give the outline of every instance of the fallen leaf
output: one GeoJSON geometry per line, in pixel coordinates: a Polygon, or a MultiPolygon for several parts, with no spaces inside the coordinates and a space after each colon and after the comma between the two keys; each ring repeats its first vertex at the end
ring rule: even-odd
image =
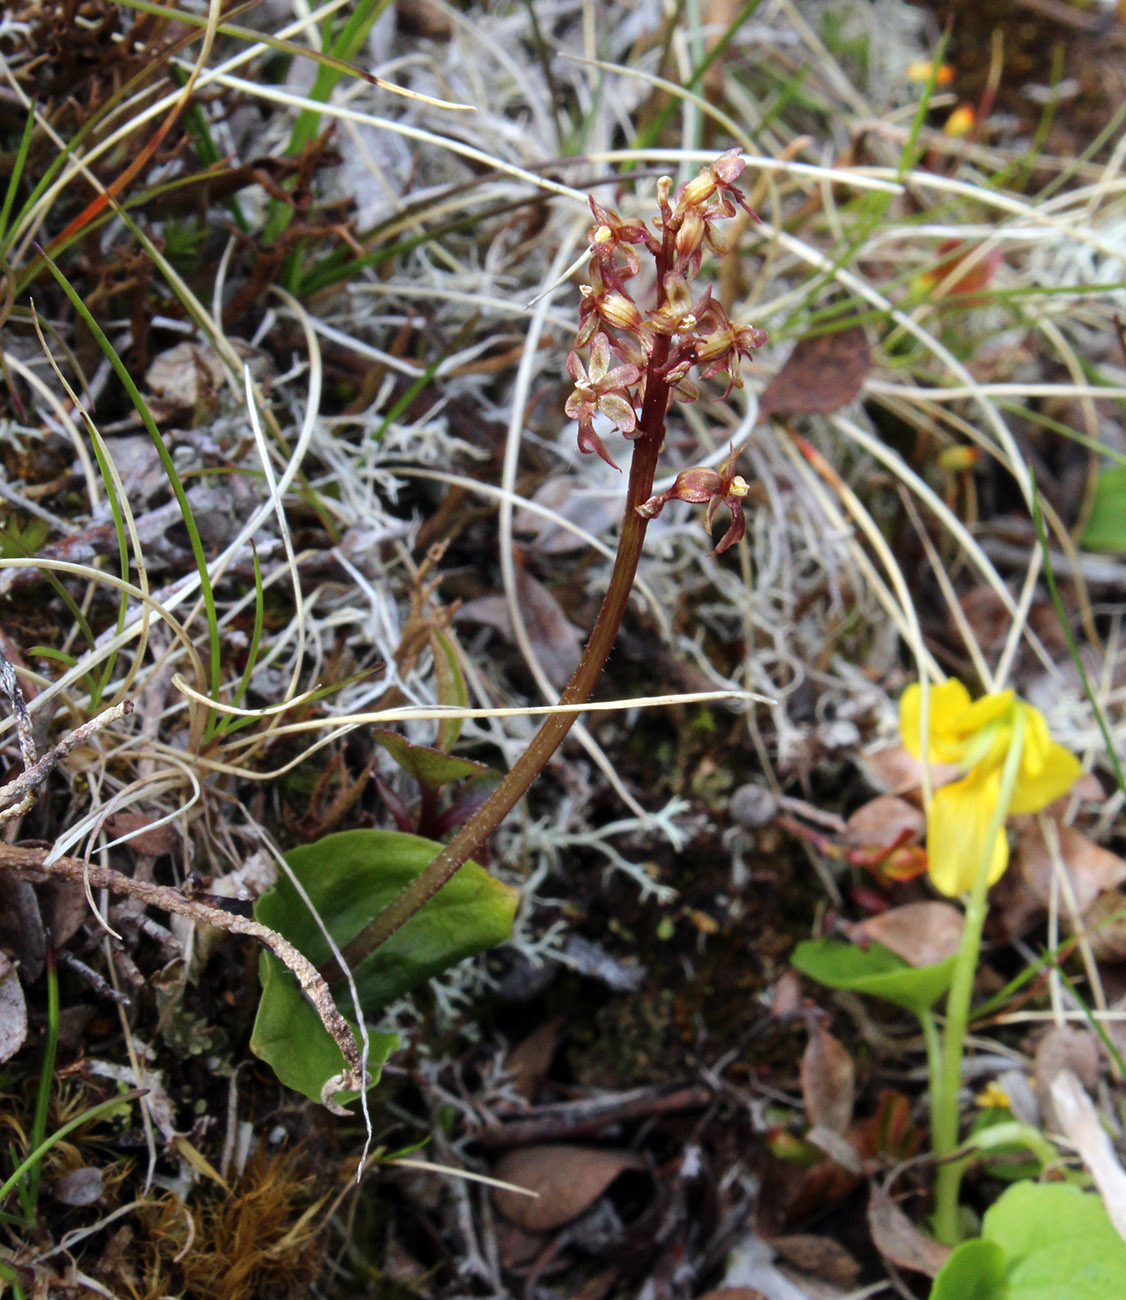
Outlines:
{"type": "Polygon", "coordinates": [[[946,239],[937,248],[938,262],[919,276],[920,285],[932,298],[961,297],[977,294],[990,283],[1002,263],[1001,249],[994,245],[982,250],[982,244],[956,239],[946,239]]]}
{"type": "Polygon", "coordinates": [[[175,826],[170,822],[154,825],[159,819],[152,814],[119,812],[106,819],[106,831],[114,837],[128,837],[129,846],[137,852],[154,857],[159,857],[173,852],[179,840],[175,826]]]}
{"type": "Polygon", "coordinates": [[[505,1070],[511,1078],[513,1090],[530,1102],[538,1092],[547,1074],[559,1043],[563,1021],[557,1017],[544,1022],[508,1053],[505,1062],[505,1070]]]}
{"type": "Polygon", "coordinates": [[[507,1153],[498,1160],[491,1171],[493,1177],[536,1194],[530,1196],[514,1190],[494,1188],[493,1199],[499,1212],[510,1222],[528,1232],[551,1230],[571,1221],[586,1211],[622,1172],[646,1168],[644,1160],[637,1153],[561,1144],[544,1144],[507,1153]]]}
{"type": "MultiPolygon", "coordinates": [[[[1056,825],[1059,844],[1059,857],[1074,895],[1079,914],[1086,913],[1100,893],[1113,889],[1126,881],[1126,860],[1097,845],[1072,827],[1056,825]]],[[[1018,840],[1017,855],[1022,877],[1046,908],[1050,903],[1054,870],[1051,846],[1045,839],[1039,820],[1028,820],[1021,829],[1018,840]]]]}
{"type": "Polygon", "coordinates": [[[764,1293],[756,1288],[737,1287],[721,1288],[703,1294],[697,1300],[766,1300],[764,1293]]]}
{"type": "Polygon", "coordinates": [[[861,1271],[861,1265],[849,1251],[838,1242],[829,1237],[810,1233],[799,1233],[772,1238],[769,1243],[783,1260],[795,1268],[839,1285],[850,1287],[854,1285],[861,1271]]]}
{"type": "Polygon", "coordinates": [[[803,1000],[800,975],[792,968],[785,971],[778,980],[771,997],[770,1014],[776,1021],[794,1016],[803,1006],[803,1000]]]}
{"type": "Polygon", "coordinates": [[[597,537],[607,534],[619,520],[621,511],[618,497],[601,489],[594,490],[583,480],[575,476],[556,476],[545,481],[532,497],[533,503],[553,512],[559,519],[522,507],[515,512],[513,530],[526,540],[530,548],[541,555],[558,555],[585,549],[588,543],[581,533],[566,527],[559,520],[573,524],[584,532],[597,537]]]}
{"type": "Polygon", "coordinates": [[[881,1255],[897,1266],[933,1277],[940,1271],[951,1251],[950,1247],[924,1235],[878,1184],[873,1184],[868,1207],[868,1222],[872,1239],[881,1255]]]}
{"type": "Polygon", "coordinates": [[[37,980],[44,970],[46,941],[40,909],[35,890],[29,882],[8,873],[3,882],[3,906],[0,910],[0,946],[16,957],[25,978],[31,981],[37,980]]]}
{"type": "Polygon", "coordinates": [[[1126,894],[1119,890],[1108,890],[1100,895],[1086,911],[1083,918],[1084,933],[1096,961],[1111,963],[1126,961],[1126,894]]]}
{"type": "Polygon", "coordinates": [[[16,968],[4,953],[0,951],[0,1063],[6,1062],[19,1051],[26,1039],[28,1026],[25,1000],[16,968]]]}
{"type": "Polygon", "coordinates": [[[847,1049],[827,1031],[815,1022],[810,1025],[810,1036],[800,1066],[800,1083],[808,1121],[812,1128],[825,1129],[834,1134],[843,1135],[851,1120],[854,1101],[855,1067],[847,1049]]]}
{"type": "Polygon", "coordinates": [[[963,931],[963,913],[953,905],[937,901],[922,901],[901,906],[873,916],[849,929],[849,937],[858,942],[866,940],[880,943],[912,966],[920,967],[935,965],[949,958],[960,949],[963,931]]]}
{"type": "MultiPolygon", "coordinates": [[[[918,790],[921,782],[921,764],[903,745],[894,745],[862,754],[857,761],[870,785],[875,789],[894,795],[904,795],[918,790]]],[[[932,789],[953,781],[961,772],[957,766],[949,764],[930,764],[930,774],[932,789]]]]}
{"type": "Polygon", "coordinates": [[[1061,1072],[1068,1071],[1078,1078],[1085,1088],[1094,1088],[1098,1077],[1098,1045],[1093,1033],[1065,1023],[1051,1027],[1037,1045],[1034,1062],[1035,1090],[1045,1128],[1059,1128],[1053,1104],[1052,1083],[1061,1072]]]}
{"type": "MultiPolygon", "coordinates": [[[[582,638],[579,629],[569,621],[559,603],[549,590],[523,568],[517,568],[515,578],[515,594],[534,654],[552,685],[561,688],[566,684],[579,661],[582,649],[582,638]]],[[[511,616],[507,601],[502,595],[492,595],[468,602],[460,608],[456,616],[457,622],[475,622],[491,626],[510,641],[515,639],[511,616]]]]}
{"type": "Polygon", "coordinates": [[[759,402],[759,419],[764,420],[777,413],[783,412],[791,414],[830,413],[848,404],[857,396],[872,365],[871,356],[865,333],[861,327],[855,326],[835,333],[799,340],[783,365],[764,390],[759,402]]]}
{"type": "Polygon", "coordinates": [[[926,823],[925,815],[917,805],[895,795],[881,794],[856,809],[846,822],[845,839],[850,846],[887,848],[897,843],[915,844],[925,835],[926,823]]]}

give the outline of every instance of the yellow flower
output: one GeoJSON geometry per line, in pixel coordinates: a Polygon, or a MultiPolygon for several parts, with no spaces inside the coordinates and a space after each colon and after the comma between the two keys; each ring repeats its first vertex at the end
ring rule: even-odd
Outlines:
{"type": "MultiPolygon", "coordinates": [[[[952,897],[970,890],[986,851],[989,823],[1000,796],[1001,772],[1013,740],[1014,724],[1018,711],[1023,715],[1024,735],[1018,770],[1007,811],[1015,814],[1039,811],[1068,790],[1080,774],[1080,764],[1072,754],[1051,739],[1044,716],[1009,690],[985,696],[973,703],[965,686],[954,678],[930,689],[927,761],[954,764],[966,770],[964,777],[935,791],[928,819],[928,871],[937,890],[952,897]]],[[[921,728],[922,688],[915,683],[904,692],[900,702],[900,722],[904,745],[915,758],[923,759],[921,728]]],[[[1008,843],[1002,827],[989,851],[988,883],[995,883],[1008,864],[1008,843]]]]}

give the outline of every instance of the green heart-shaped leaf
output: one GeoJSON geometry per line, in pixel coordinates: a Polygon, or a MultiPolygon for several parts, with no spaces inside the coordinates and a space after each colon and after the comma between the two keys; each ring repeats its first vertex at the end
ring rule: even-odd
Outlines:
{"type": "Polygon", "coordinates": [[[1009,1187],[983,1217],[982,1238],[966,1242],[955,1249],[935,1279],[929,1300],[1105,1300],[1126,1295],[1126,1244],[1115,1230],[1100,1197],[1068,1184],[1039,1184],[1027,1182],[1009,1187]]]}
{"type": "Polygon", "coordinates": [[[866,994],[884,999],[911,1011],[917,1016],[926,1011],[947,991],[953,976],[956,955],[931,966],[912,967],[884,946],[873,942],[866,949],[840,940],[822,939],[801,942],[790,959],[795,968],[829,987],[866,994]]]}
{"type": "MultiPolygon", "coordinates": [[[[362,1013],[371,1016],[397,997],[460,960],[504,940],[511,932],[518,893],[469,861],[448,884],[380,948],[364,960],[353,973],[362,1013]]],[[[343,949],[433,858],[443,846],[420,837],[394,831],[358,830],[331,835],[291,851],[285,859],[337,946],[343,949]]],[[[325,1082],[344,1068],[341,1053],[307,1001],[290,971],[268,951],[259,957],[262,993],[251,1042],[253,1052],[271,1065],[283,1083],[318,1101],[325,1082]]],[[[312,913],[288,877],[283,875],[276,886],[257,900],[255,918],[280,933],[318,967],[329,959],[330,948],[312,913]]],[[[342,1013],[355,1018],[347,983],[343,981],[332,990],[342,1013]]],[[[373,1050],[379,1064],[392,1048],[381,1035],[373,1050]]]]}

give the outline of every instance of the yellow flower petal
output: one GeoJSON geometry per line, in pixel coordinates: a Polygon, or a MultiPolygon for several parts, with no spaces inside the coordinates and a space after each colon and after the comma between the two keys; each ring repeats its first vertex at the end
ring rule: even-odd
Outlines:
{"type": "MultiPolygon", "coordinates": [[[[927,758],[931,762],[960,762],[964,747],[964,735],[959,725],[960,720],[971,706],[969,693],[964,685],[956,679],[951,679],[930,688],[929,744],[927,758]]],[[[922,689],[918,684],[911,684],[900,699],[900,727],[905,747],[917,759],[922,759],[921,719],[922,689]]]]}
{"type": "Polygon", "coordinates": [[[1081,774],[1081,765],[1074,755],[1051,739],[1046,722],[1041,713],[1030,705],[1021,704],[1025,719],[1025,738],[1020,765],[1009,809],[1014,813],[1029,813],[1039,811],[1065,793],[1081,774]]]}
{"type": "Polygon", "coordinates": [[[959,725],[963,733],[967,735],[978,732],[991,724],[1002,720],[1013,711],[1014,692],[1011,688],[1000,692],[986,695],[972,703],[959,720],[959,725]]]}
{"type": "MultiPolygon", "coordinates": [[[[999,797],[1000,774],[997,769],[974,768],[966,777],[935,792],[928,824],[928,872],[936,888],[947,896],[957,896],[971,889],[985,851],[990,820],[999,797]]],[[[1009,857],[1008,843],[1003,828],[992,845],[987,879],[991,885],[1004,873],[1009,857]]]]}

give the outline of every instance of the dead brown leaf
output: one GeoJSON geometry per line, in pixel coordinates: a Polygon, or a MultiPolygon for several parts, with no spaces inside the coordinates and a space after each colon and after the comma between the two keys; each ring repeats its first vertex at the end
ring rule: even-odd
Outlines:
{"type": "Polygon", "coordinates": [[[839,1041],[814,1021],[810,1026],[810,1037],[801,1062],[800,1073],[801,1090],[809,1123],[814,1128],[821,1128],[838,1135],[845,1134],[851,1120],[855,1093],[855,1068],[849,1052],[839,1041]]]}
{"type": "MultiPolygon", "coordinates": [[[[547,479],[531,498],[534,503],[595,536],[602,536],[616,524],[620,516],[620,505],[616,498],[600,489],[595,491],[579,477],[562,475],[547,479]]],[[[514,515],[513,528],[537,554],[544,556],[562,554],[583,550],[589,545],[581,534],[566,527],[551,517],[521,506],[514,515]]]]}
{"type": "Polygon", "coordinates": [[[506,1072],[512,1077],[514,1090],[529,1102],[535,1097],[547,1074],[559,1043],[563,1021],[559,1018],[553,1018],[540,1025],[508,1053],[505,1063],[506,1072]]]}
{"type": "Polygon", "coordinates": [[[636,1153],[562,1144],[544,1144],[507,1153],[498,1160],[491,1171],[493,1177],[535,1193],[534,1197],[510,1190],[494,1189],[493,1198],[499,1212],[509,1221],[527,1232],[548,1231],[568,1223],[586,1211],[622,1172],[645,1168],[645,1161],[636,1153]]]}
{"type": "MultiPolygon", "coordinates": [[[[921,777],[921,765],[903,745],[893,745],[861,755],[858,762],[867,780],[873,788],[889,794],[906,795],[919,789],[921,777]]],[[[930,764],[931,783],[934,788],[948,783],[959,775],[960,769],[953,765],[945,764],[930,764]]]]}
{"type": "Polygon", "coordinates": [[[899,1267],[934,1277],[939,1273],[952,1248],[924,1235],[904,1212],[890,1198],[881,1186],[872,1184],[868,1210],[869,1227],[873,1242],[883,1256],[899,1267]]]}
{"type": "Polygon", "coordinates": [[[856,809],[846,823],[845,840],[852,847],[875,847],[888,848],[897,843],[917,844],[925,834],[926,818],[920,807],[898,796],[883,793],[856,809]]]}
{"type": "Polygon", "coordinates": [[[945,960],[960,949],[963,930],[963,913],[951,904],[935,901],[923,901],[905,905],[871,917],[850,928],[849,935],[855,941],[868,940],[878,942],[912,966],[932,965],[945,960]]]}
{"type": "Polygon", "coordinates": [[[785,1262],[795,1268],[841,1286],[850,1287],[854,1285],[861,1271],[861,1265],[849,1251],[838,1242],[829,1237],[807,1233],[798,1233],[772,1238],[769,1243],[785,1262]]]}
{"type": "Polygon", "coordinates": [[[137,852],[155,857],[171,854],[177,846],[179,839],[176,829],[171,823],[165,822],[159,825],[154,825],[159,819],[152,814],[119,812],[106,819],[106,830],[115,838],[129,836],[128,845],[137,852]]]}
{"type": "MultiPolygon", "coordinates": [[[[544,672],[552,685],[561,688],[569,679],[581,657],[582,639],[579,629],[568,620],[560,604],[548,589],[523,568],[517,568],[515,578],[515,593],[532,648],[544,672]]],[[[493,627],[510,641],[515,639],[508,603],[502,595],[491,595],[468,602],[460,608],[456,616],[458,622],[477,622],[493,627]]]]}
{"type": "Polygon", "coordinates": [[[766,1300],[765,1294],[756,1288],[735,1287],[731,1288],[720,1288],[706,1293],[698,1298],[698,1300],[766,1300]]]}
{"type": "Polygon", "coordinates": [[[1084,932],[1095,959],[1100,962],[1115,963],[1126,961],[1126,894],[1119,890],[1109,890],[1099,895],[1084,915],[1084,932]]]}
{"type": "Polygon", "coordinates": [[[764,420],[781,411],[790,414],[831,413],[848,404],[857,396],[871,367],[871,356],[864,330],[858,325],[832,334],[800,339],[781,368],[767,386],[760,399],[759,418],[764,420]]]}
{"type": "Polygon", "coordinates": [[[1098,1046],[1094,1033],[1065,1023],[1051,1027],[1036,1046],[1034,1071],[1036,1095],[1044,1125],[1058,1131],[1060,1127],[1056,1114],[1052,1094],[1052,1085],[1057,1076],[1066,1070],[1072,1073],[1086,1089],[1094,1088],[1098,1078],[1098,1046]]]}
{"type": "MultiPolygon", "coordinates": [[[[1126,881],[1126,861],[1095,843],[1070,826],[1057,826],[1060,858],[1075,896],[1079,914],[1086,913],[1100,893],[1113,889],[1126,881]]],[[[1053,855],[1041,829],[1039,820],[1026,821],[1019,834],[1017,856],[1022,877],[1046,908],[1050,903],[1053,873],[1053,855]]]]}
{"type": "Polygon", "coordinates": [[[16,968],[4,953],[0,952],[0,1063],[10,1060],[20,1049],[26,1039],[28,1025],[26,1004],[16,968]]]}

